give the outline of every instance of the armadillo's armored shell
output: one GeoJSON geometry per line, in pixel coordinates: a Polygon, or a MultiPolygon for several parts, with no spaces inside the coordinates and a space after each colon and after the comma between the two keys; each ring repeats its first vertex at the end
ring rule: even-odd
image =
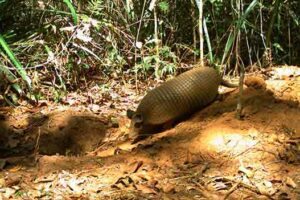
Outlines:
{"type": "Polygon", "coordinates": [[[206,67],[199,67],[181,74],[175,78],[168,81],[164,83],[160,86],[154,89],[147,94],[142,100],[137,108],[136,113],[141,115],[143,118],[143,125],[159,125],[182,116],[186,114],[191,113],[196,110],[204,107],[210,103],[214,100],[218,92],[218,87],[222,80],[218,73],[214,69],[206,67]]]}

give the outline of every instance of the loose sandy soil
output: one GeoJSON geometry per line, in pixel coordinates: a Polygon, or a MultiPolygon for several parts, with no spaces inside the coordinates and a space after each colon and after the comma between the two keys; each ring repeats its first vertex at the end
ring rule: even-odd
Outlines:
{"type": "Polygon", "coordinates": [[[238,91],[224,89],[225,95],[223,99],[219,100],[168,130],[154,135],[134,145],[125,139],[130,121],[124,115],[124,109],[111,108],[111,114],[106,115],[89,111],[83,106],[73,106],[51,105],[34,108],[19,107],[15,109],[0,107],[0,199],[300,199],[300,70],[296,67],[282,67],[263,73],[248,75],[243,97],[243,119],[237,120],[235,111],[238,91]]]}

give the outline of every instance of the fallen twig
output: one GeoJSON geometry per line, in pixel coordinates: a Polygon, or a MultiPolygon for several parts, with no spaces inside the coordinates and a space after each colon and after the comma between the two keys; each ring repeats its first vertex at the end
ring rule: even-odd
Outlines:
{"type": "MultiPolygon", "coordinates": [[[[229,181],[233,183],[238,184],[236,187],[240,186],[253,192],[257,194],[262,195],[268,197],[268,198],[273,200],[274,198],[269,194],[265,192],[261,191],[255,186],[250,185],[236,180],[229,178],[225,177],[221,177],[226,181],[229,181]]],[[[232,188],[236,189],[234,187],[235,185],[232,188]]]]}

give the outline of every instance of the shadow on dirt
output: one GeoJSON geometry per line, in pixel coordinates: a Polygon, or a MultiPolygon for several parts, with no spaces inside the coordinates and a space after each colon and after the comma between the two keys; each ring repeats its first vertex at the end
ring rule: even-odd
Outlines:
{"type": "Polygon", "coordinates": [[[5,122],[6,117],[5,115],[1,115],[0,118],[0,157],[1,157],[6,149],[5,147],[6,147],[5,143],[7,142],[7,138],[9,134],[8,135],[9,130],[7,124],[5,122]]]}
{"type": "Polygon", "coordinates": [[[70,111],[63,111],[61,112],[55,112],[48,115],[36,114],[27,117],[25,125],[21,126],[9,124],[5,120],[0,121],[0,158],[16,156],[23,156],[30,155],[34,153],[45,155],[53,155],[57,154],[64,155],[81,155],[93,150],[100,145],[106,134],[107,129],[105,123],[98,117],[91,114],[77,113],[70,111]]]}

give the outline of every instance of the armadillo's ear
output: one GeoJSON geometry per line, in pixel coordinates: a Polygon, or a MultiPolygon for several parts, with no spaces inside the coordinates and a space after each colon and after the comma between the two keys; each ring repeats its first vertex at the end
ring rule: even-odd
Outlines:
{"type": "Polygon", "coordinates": [[[142,124],[143,122],[143,116],[140,114],[135,113],[133,116],[132,120],[137,124],[142,124]]]}
{"type": "Polygon", "coordinates": [[[140,129],[142,127],[143,123],[143,116],[140,114],[135,114],[133,117],[132,121],[134,122],[134,127],[138,129],[140,129]]]}
{"type": "Polygon", "coordinates": [[[128,108],[126,115],[127,113],[127,117],[130,119],[132,119],[134,114],[135,114],[135,112],[129,109],[128,108]]]}

